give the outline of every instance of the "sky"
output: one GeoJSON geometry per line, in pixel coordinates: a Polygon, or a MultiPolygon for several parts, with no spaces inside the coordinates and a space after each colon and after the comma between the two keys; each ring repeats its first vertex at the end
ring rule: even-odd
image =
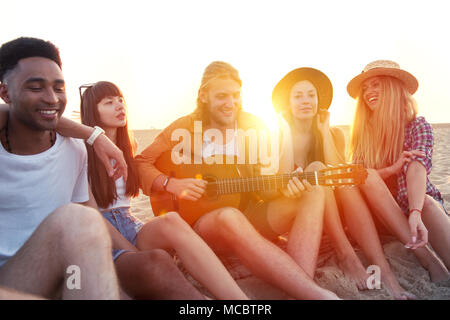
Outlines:
{"type": "Polygon", "coordinates": [[[221,1],[139,1],[93,0],[63,1],[41,0],[37,1],[2,1],[0,44],[21,36],[30,36],[49,40],[60,48],[67,88],[68,104],[64,115],[70,118],[73,110],[79,110],[78,87],[82,84],[105,80],[113,82],[121,88],[128,105],[129,125],[132,129],[164,128],[177,118],[193,111],[203,71],[210,62],[220,60],[228,62],[238,69],[243,82],[242,92],[243,108],[270,122],[274,114],[271,99],[272,88],[290,70],[300,67],[314,67],[328,75],[334,86],[334,97],[330,109],[330,121],[332,125],[352,124],[355,103],[346,92],[346,84],[371,61],[381,59],[394,60],[419,79],[419,88],[415,96],[420,112],[431,123],[450,123],[450,92],[447,79],[450,72],[450,44],[447,37],[450,27],[445,0],[411,1],[364,1],[328,1],[324,0],[296,1],[233,0],[221,1]]]}

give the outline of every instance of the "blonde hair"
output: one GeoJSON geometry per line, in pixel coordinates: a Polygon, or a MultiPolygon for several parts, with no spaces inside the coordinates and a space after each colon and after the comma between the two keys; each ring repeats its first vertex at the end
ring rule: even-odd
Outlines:
{"type": "Polygon", "coordinates": [[[211,82],[216,79],[230,79],[236,81],[242,87],[242,82],[238,72],[231,64],[225,62],[219,61],[214,61],[208,65],[204,71],[202,78],[200,87],[198,92],[197,101],[197,107],[195,113],[199,114],[204,123],[208,123],[210,118],[207,104],[202,101],[200,96],[202,91],[203,92],[207,91],[211,82]]]}
{"type": "Polygon", "coordinates": [[[398,158],[403,150],[404,136],[404,130],[407,123],[415,118],[417,113],[417,109],[416,102],[400,80],[387,76],[380,76],[381,92],[379,99],[379,105],[375,110],[371,111],[366,104],[363,97],[363,91],[361,86],[358,97],[355,115],[351,131],[350,148],[350,155],[354,163],[363,163],[366,167],[378,169],[392,165],[398,158]]]}

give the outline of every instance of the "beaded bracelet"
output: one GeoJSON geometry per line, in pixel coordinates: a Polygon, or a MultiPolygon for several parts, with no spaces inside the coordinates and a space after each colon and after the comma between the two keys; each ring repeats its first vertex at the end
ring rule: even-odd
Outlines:
{"type": "Polygon", "coordinates": [[[422,214],[422,211],[418,209],[410,209],[409,211],[409,215],[410,214],[415,211],[419,212],[419,214],[422,214]]]}

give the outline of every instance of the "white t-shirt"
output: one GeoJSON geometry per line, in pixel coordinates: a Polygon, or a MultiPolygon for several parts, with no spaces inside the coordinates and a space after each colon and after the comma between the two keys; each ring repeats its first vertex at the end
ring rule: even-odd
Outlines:
{"type": "Polygon", "coordinates": [[[233,136],[232,140],[230,141],[226,144],[218,144],[210,140],[208,140],[203,143],[202,156],[203,158],[207,158],[212,156],[215,155],[238,156],[239,156],[237,141],[236,136],[233,136]]]}
{"type": "Polygon", "coordinates": [[[38,154],[25,156],[8,153],[0,142],[0,267],[3,263],[17,252],[44,219],[57,208],[71,202],[86,202],[89,198],[87,172],[87,154],[85,146],[82,140],[63,137],[57,134],[56,142],[50,149],[38,154]]]}
{"type": "MultiPolygon", "coordinates": [[[[237,139],[237,122],[235,122],[235,127],[234,134],[232,138],[229,142],[225,144],[221,143],[217,143],[209,137],[205,137],[202,147],[202,158],[208,158],[217,155],[235,156],[239,156],[239,153],[237,139]]],[[[221,138],[226,140],[226,137],[221,138]]]]}

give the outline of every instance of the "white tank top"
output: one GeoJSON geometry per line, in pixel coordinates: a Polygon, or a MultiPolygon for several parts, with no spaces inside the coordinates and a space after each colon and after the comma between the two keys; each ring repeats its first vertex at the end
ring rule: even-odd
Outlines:
{"type": "MultiPolygon", "coordinates": [[[[131,205],[131,201],[130,197],[126,196],[126,184],[123,178],[124,177],[121,177],[115,181],[116,191],[117,195],[117,199],[109,206],[106,208],[100,208],[100,211],[108,211],[114,208],[125,207],[130,207],[131,205]]],[[[115,162],[113,159],[110,163],[114,166],[115,162]]]]}

